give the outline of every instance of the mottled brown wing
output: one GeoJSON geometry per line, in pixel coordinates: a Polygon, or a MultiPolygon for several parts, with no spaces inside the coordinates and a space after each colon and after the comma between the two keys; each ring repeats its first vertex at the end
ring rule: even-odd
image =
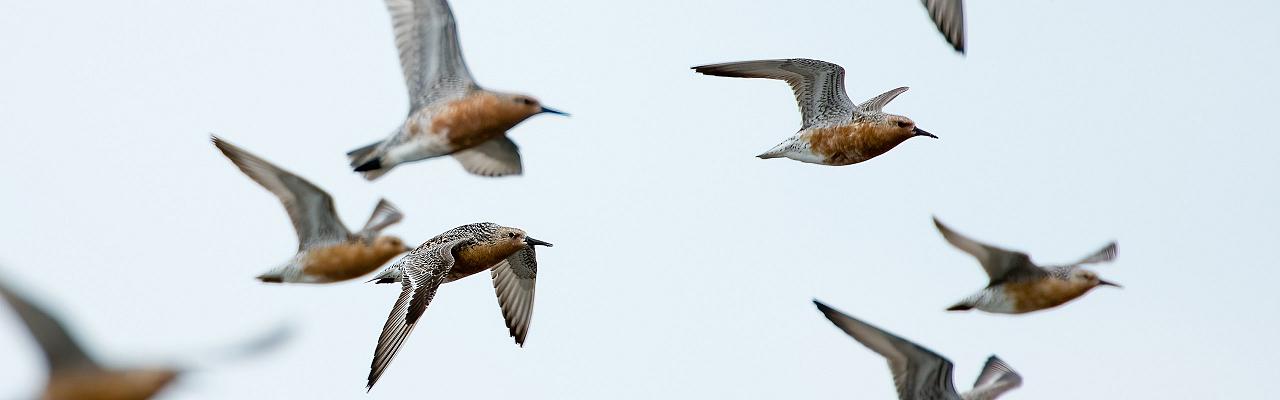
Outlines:
{"type": "Polygon", "coordinates": [[[404,217],[403,213],[396,207],[388,201],[384,199],[380,199],[366,224],[358,234],[366,239],[371,240],[379,234],[384,229],[401,221],[404,217]]]}
{"type": "Polygon", "coordinates": [[[814,299],[815,304],[824,315],[840,329],[868,348],[886,358],[890,367],[900,399],[907,400],[939,399],[948,398],[945,394],[956,395],[952,380],[952,362],[928,349],[845,314],[814,299]]]}
{"type": "Polygon", "coordinates": [[[1092,254],[1076,262],[1074,265],[1078,265],[1100,263],[1111,262],[1118,256],[1118,244],[1115,242],[1111,242],[1106,246],[1092,254]]]}
{"type": "Polygon", "coordinates": [[[931,19],[945,38],[957,52],[965,53],[965,36],[963,6],[963,0],[921,0],[931,19]]]}
{"type": "Polygon", "coordinates": [[[451,155],[470,173],[481,176],[494,177],[513,175],[520,175],[522,171],[522,163],[517,144],[504,135],[492,139],[468,149],[455,153],[451,155]]]}
{"type": "Polygon", "coordinates": [[[0,297],[4,298],[27,328],[40,347],[51,372],[67,370],[86,369],[99,369],[97,365],[84,351],[63,325],[55,318],[3,284],[0,284],[0,297]]]}
{"type": "Polygon", "coordinates": [[[327,244],[346,240],[349,236],[349,232],[339,219],[335,210],[331,196],[324,191],[301,177],[280,168],[216,136],[212,136],[212,143],[244,173],[276,196],[283,204],[293,224],[298,237],[299,249],[305,249],[317,244],[327,244]]]}
{"type": "Polygon", "coordinates": [[[964,400],[993,400],[1007,392],[1021,386],[1022,382],[1022,377],[1002,360],[993,355],[988,359],[976,381],[972,390],[962,395],[964,400]]]}
{"type": "Polygon", "coordinates": [[[518,251],[493,267],[491,271],[493,283],[504,318],[510,334],[518,345],[523,346],[530,324],[534,300],[537,268],[536,257],[534,246],[526,245],[524,249],[518,251]]]}
{"type": "Polygon", "coordinates": [[[414,327],[434,296],[438,287],[444,281],[454,264],[453,249],[463,240],[455,240],[436,246],[415,249],[400,260],[394,268],[398,266],[402,273],[400,279],[402,290],[386,321],[375,350],[367,385],[367,389],[371,389],[380,378],[403,345],[405,340],[414,327]]]}
{"type": "Polygon", "coordinates": [[[808,59],[777,59],[722,63],[692,67],[697,72],[709,75],[731,77],[776,79],[785,81],[791,86],[802,114],[803,127],[849,122],[852,118],[855,107],[845,91],[845,70],[838,65],[824,61],[808,59]]]}
{"type": "Polygon", "coordinates": [[[456,25],[450,6],[446,0],[385,0],[387,7],[391,15],[396,44],[399,54],[405,80],[410,94],[411,114],[439,99],[460,95],[474,89],[475,84],[462,56],[456,25]]]}
{"type": "Polygon", "coordinates": [[[1029,256],[1024,253],[1007,250],[979,242],[952,230],[941,222],[935,216],[934,221],[937,228],[949,243],[976,258],[980,263],[992,282],[996,282],[1015,277],[1019,279],[1030,278],[1043,275],[1044,271],[1032,263],[1029,256]]]}

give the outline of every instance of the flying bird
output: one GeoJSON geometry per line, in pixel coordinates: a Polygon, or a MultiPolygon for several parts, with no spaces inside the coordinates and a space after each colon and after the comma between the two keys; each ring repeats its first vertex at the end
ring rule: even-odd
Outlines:
{"type": "Polygon", "coordinates": [[[996,356],[990,356],[971,390],[960,395],[954,387],[952,374],[953,364],[947,359],[930,350],[838,311],[814,299],[814,304],[836,326],[865,346],[884,357],[888,362],[900,400],[993,400],[1005,393],[1020,386],[1022,382],[1021,376],[996,356]]]}
{"type": "Polygon", "coordinates": [[[965,35],[963,5],[963,0],[921,0],[927,12],[939,31],[949,43],[953,46],[954,50],[962,54],[965,54],[965,35]]]}
{"type": "MultiPolygon", "coordinates": [[[[55,318],[4,284],[0,282],[0,295],[10,306],[40,347],[48,368],[44,390],[40,397],[44,400],[84,400],[88,399],[141,400],[153,397],[183,373],[184,369],[176,366],[154,366],[130,368],[117,368],[100,364],[91,358],[63,324],[55,318]]],[[[283,342],[285,330],[280,330],[246,345],[223,353],[242,353],[237,355],[257,354],[283,342]]]]}
{"type": "Polygon", "coordinates": [[[1120,285],[1100,279],[1096,273],[1082,268],[1083,265],[1110,262],[1117,256],[1117,243],[1112,242],[1096,252],[1074,263],[1065,265],[1041,267],[1033,263],[1027,254],[1008,250],[982,243],[957,233],[946,226],[935,217],[934,224],[948,242],[977,259],[991,280],[989,285],[975,294],[950,307],[948,311],[961,311],[975,309],[993,313],[1020,314],[1056,307],[1079,297],[1097,286],[1109,286],[1120,287],[1120,285]]]}
{"type": "Polygon", "coordinates": [[[506,324],[517,345],[523,346],[530,324],[537,270],[535,246],[542,245],[550,247],[549,243],[529,237],[523,230],[489,223],[476,223],[461,226],[445,232],[425,242],[375,277],[371,282],[382,283],[401,283],[401,293],[385,324],[376,347],[366,388],[370,390],[383,374],[426,309],[440,284],[454,281],[490,269],[493,283],[506,324]]]}
{"type": "Polygon", "coordinates": [[[367,223],[360,231],[351,234],[338,217],[330,195],[305,179],[282,169],[214,135],[211,142],[244,173],[279,198],[288,214],[297,233],[299,245],[294,257],[256,278],[262,281],[272,283],[330,283],[353,279],[374,271],[396,256],[411,249],[400,238],[380,234],[382,230],[400,221],[404,216],[396,207],[384,199],[379,201],[367,223]]]}
{"type": "Polygon", "coordinates": [[[938,137],[921,129],[909,118],[883,112],[882,108],[909,88],[901,86],[856,105],[850,101],[844,86],[845,70],[838,65],[824,61],[808,59],[778,59],[724,63],[692,67],[697,72],[708,75],[747,78],[762,78],[782,80],[790,84],[802,114],[802,128],[793,136],[756,157],[764,159],[785,157],[802,162],[834,166],[850,165],[868,160],[886,152],[908,139],[919,136],[938,137]]]}
{"type": "Polygon", "coordinates": [[[563,112],[543,106],[537,99],[527,95],[493,91],[481,88],[473,79],[462,57],[455,22],[447,0],[387,0],[402,68],[410,99],[410,110],[404,122],[385,139],[348,152],[351,167],[369,180],[376,179],[400,164],[442,156],[451,155],[471,174],[493,177],[522,174],[522,160],[516,144],[506,135],[507,131],[531,116],[543,113],[567,115],[563,112]]]}

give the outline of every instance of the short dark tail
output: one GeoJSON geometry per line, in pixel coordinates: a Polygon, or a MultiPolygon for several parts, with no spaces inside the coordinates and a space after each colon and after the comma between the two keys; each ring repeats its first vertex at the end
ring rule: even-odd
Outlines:
{"type": "Polygon", "coordinates": [[[387,172],[384,168],[382,161],[382,157],[375,152],[382,143],[381,140],[351,151],[347,153],[350,164],[356,172],[361,172],[367,180],[373,180],[387,172]]]}
{"type": "Polygon", "coordinates": [[[963,304],[957,304],[952,306],[947,309],[947,311],[967,311],[972,309],[973,307],[971,305],[965,304],[961,303],[963,304]]]}
{"type": "Polygon", "coordinates": [[[381,162],[381,158],[376,157],[366,162],[355,167],[353,171],[360,172],[365,172],[370,171],[377,170],[382,168],[381,162]]]}
{"type": "Polygon", "coordinates": [[[267,283],[283,283],[282,277],[278,275],[265,274],[255,277],[262,282],[267,283]]]}

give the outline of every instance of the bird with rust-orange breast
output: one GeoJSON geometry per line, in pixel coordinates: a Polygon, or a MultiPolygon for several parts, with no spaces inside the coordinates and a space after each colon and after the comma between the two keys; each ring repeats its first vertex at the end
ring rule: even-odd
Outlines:
{"type": "Polygon", "coordinates": [[[476,175],[493,177],[523,174],[522,160],[517,146],[507,135],[507,131],[528,118],[541,113],[568,114],[544,106],[532,96],[488,90],[480,87],[472,77],[463,59],[453,15],[447,0],[385,0],[392,19],[403,74],[409,91],[410,111],[404,122],[385,139],[348,152],[350,166],[369,180],[377,179],[398,165],[431,158],[451,155],[469,172],[476,175]]]}
{"type": "Polygon", "coordinates": [[[948,311],[963,311],[973,309],[994,313],[1019,314],[1048,309],[1059,306],[1080,297],[1094,288],[1101,286],[1119,287],[1119,285],[1099,278],[1095,272],[1082,268],[1083,265],[1114,261],[1117,254],[1117,244],[1112,242],[1090,255],[1071,264],[1041,267],[1033,263],[1027,254],[1008,250],[979,242],[954,231],[934,218],[935,225],[949,243],[976,258],[989,276],[990,281],[987,287],[950,307],[948,311]]]}
{"type": "Polygon", "coordinates": [[[215,136],[212,140],[216,147],[244,173],[276,196],[284,206],[295,228],[299,245],[294,257],[258,277],[261,281],[271,283],[329,283],[353,279],[372,272],[396,256],[411,249],[398,237],[381,234],[382,230],[400,221],[404,216],[396,207],[384,199],[379,201],[364,228],[352,234],[339,219],[329,194],[306,180],[215,136]]]}
{"type": "MultiPolygon", "coordinates": [[[[0,303],[7,303],[17,317],[38,345],[46,365],[46,381],[39,399],[46,400],[143,400],[151,398],[160,393],[182,374],[192,368],[173,365],[155,365],[124,367],[106,365],[94,360],[65,325],[51,314],[9,286],[6,282],[0,282],[0,303]]],[[[234,356],[252,355],[274,347],[287,339],[289,330],[278,330],[269,335],[232,349],[223,350],[219,353],[234,356]]]]}
{"type": "Polygon", "coordinates": [[[429,305],[440,285],[467,277],[488,269],[510,336],[522,347],[530,326],[537,272],[535,245],[548,246],[552,244],[529,237],[524,230],[490,223],[475,223],[456,227],[428,240],[373,278],[371,282],[387,284],[400,283],[401,293],[385,323],[374,353],[366,388],[371,389],[381,377],[429,305]]]}
{"type": "Polygon", "coordinates": [[[802,114],[802,129],[793,136],[758,156],[763,159],[788,158],[801,162],[835,166],[851,165],[871,159],[892,149],[908,139],[919,136],[938,137],[917,127],[914,121],[906,117],[882,112],[883,107],[909,88],[901,87],[889,91],[856,105],[849,99],[844,86],[845,70],[837,64],[811,59],[778,59],[723,63],[693,67],[696,72],[715,76],[776,79],[786,81],[792,88],[802,114]]]}

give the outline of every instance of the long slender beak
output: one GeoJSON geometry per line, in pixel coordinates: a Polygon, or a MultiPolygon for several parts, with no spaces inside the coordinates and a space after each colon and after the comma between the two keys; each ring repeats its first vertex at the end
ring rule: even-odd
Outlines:
{"type": "Polygon", "coordinates": [[[547,113],[565,116],[567,117],[571,115],[567,113],[562,111],[547,107],[543,106],[544,107],[541,107],[540,113],[547,113]]]}
{"type": "Polygon", "coordinates": [[[939,138],[935,135],[931,133],[921,129],[917,127],[915,127],[914,129],[913,127],[913,132],[914,136],[926,136],[931,137],[936,139],[939,138]]]}
{"type": "Polygon", "coordinates": [[[1120,285],[1115,283],[1103,280],[1099,280],[1098,285],[1101,286],[1105,285],[1106,286],[1111,286],[1119,288],[1123,288],[1124,287],[1120,285]]]}
{"type": "Polygon", "coordinates": [[[525,239],[525,243],[531,246],[536,246],[541,245],[549,247],[553,247],[553,244],[526,236],[525,239]]]}

